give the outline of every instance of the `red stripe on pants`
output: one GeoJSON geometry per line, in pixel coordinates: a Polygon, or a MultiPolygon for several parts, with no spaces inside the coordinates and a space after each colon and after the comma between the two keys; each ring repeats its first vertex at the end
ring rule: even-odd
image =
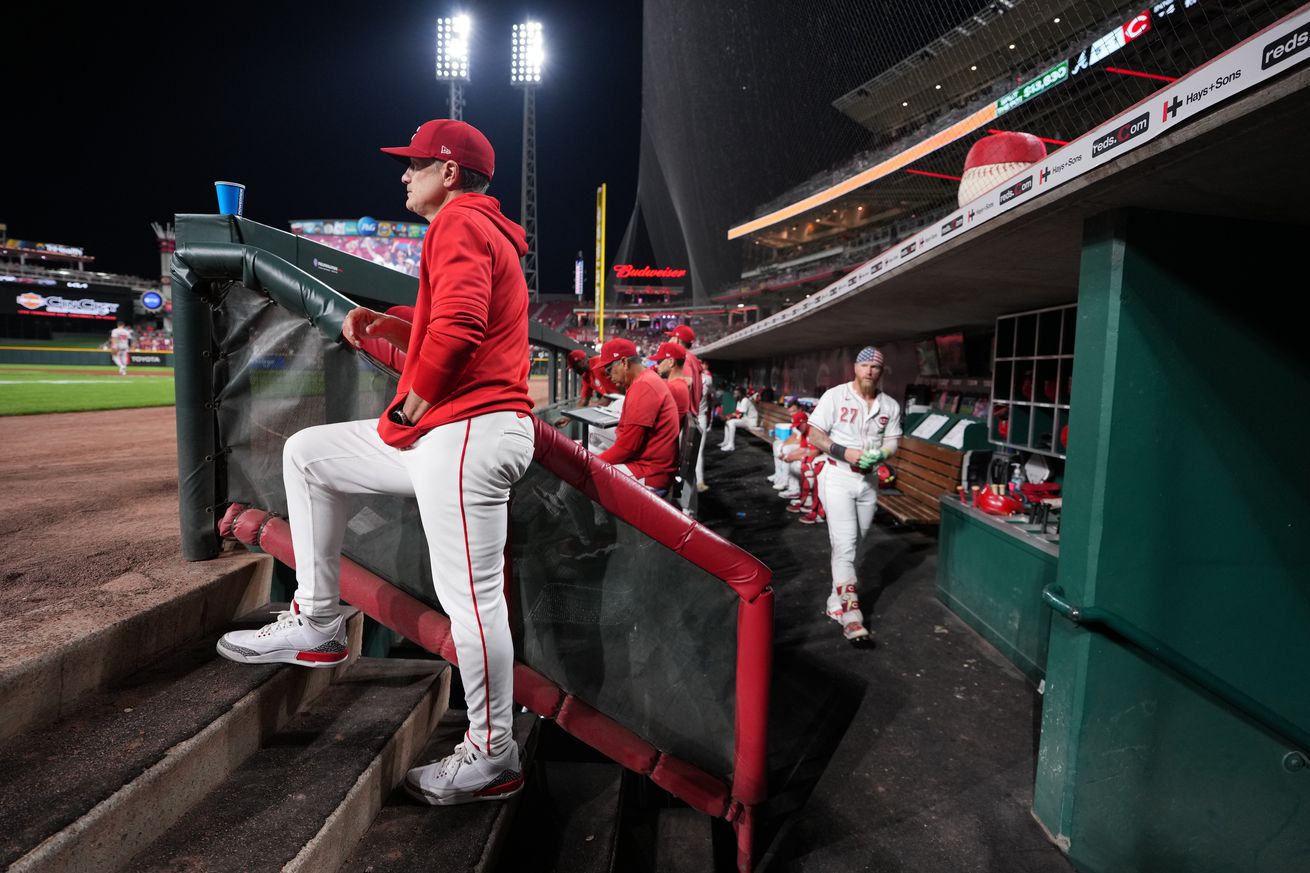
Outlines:
{"type": "Polygon", "coordinates": [[[482,625],[472,570],[471,556],[464,505],[464,491],[463,484],[464,464],[471,425],[471,418],[466,425],[466,431],[461,452],[459,478],[459,488],[461,516],[471,597],[479,631],[484,661],[484,690],[486,714],[488,728],[486,741],[485,752],[490,755],[491,743],[491,725],[489,675],[489,662],[484,631],[482,625]]]}

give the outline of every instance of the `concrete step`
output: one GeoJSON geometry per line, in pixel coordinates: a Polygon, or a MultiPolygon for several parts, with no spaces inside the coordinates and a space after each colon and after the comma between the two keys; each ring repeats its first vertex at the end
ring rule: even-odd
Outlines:
{"type": "Polygon", "coordinates": [[[132,871],[320,871],[334,869],[373,821],[384,799],[403,777],[447,705],[450,685],[450,666],[438,661],[360,659],[313,703],[265,743],[225,780],[200,800],[193,811],[127,864],[132,871]]]}
{"type": "Polygon", "coordinates": [[[548,762],[541,765],[543,799],[556,834],[554,863],[548,868],[556,873],[611,873],[614,869],[623,802],[623,767],[611,763],[548,762]]]}
{"type": "MultiPolygon", "coordinates": [[[[334,677],[349,667],[315,670],[279,665],[241,665],[224,660],[214,652],[215,634],[178,649],[108,690],[84,700],[82,706],[57,723],[33,729],[0,747],[0,864],[12,864],[9,870],[113,870],[150,843],[261,746],[265,740],[326,689],[334,677]]],[[[363,616],[353,609],[347,623],[353,652],[358,650],[363,616]]],[[[267,609],[259,610],[248,623],[266,623],[267,609]]]]}
{"type": "MultiPolygon", "coordinates": [[[[494,870],[522,797],[532,789],[534,760],[539,720],[536,715],[525,713],[515,716],[514,734],[523,752],[522,762],[529,779],[526,791],[506,800],[445,807],[433,807],[416,803],[401,789],[396,790],[340,869],[344,873],[415,873],[439,870],[443,873],[490,873],[494,870]]],[[[425,763],[445,757],[461,739],[467,726],[462,713],[450,712],[416,762],[425,763]]]]}
{"type": "Polygon", "coordinates": [[[71,614],[63,612],[43,623],[41,645],[13,646],[0,670],[0,701],[5,715],[0,721],[0,742],[37,726],[50,723],[74,710],[86,696],[101,692],[169,651],[225,627],[236,617],[268,601],[273,562],[271,557],[244,552],[186,566],[184,583],[156,590],[140,575],[128,573],[89,592],[86,608],[71,614]]]}
{"type": "Polygon", "coordinates": [[[686,808],[667,808],[660,810],[657,817],[655,859],[654,869],[662,873],[704,873],[714,870],[714,856],[711,818],[697,810],[686,808]]]}

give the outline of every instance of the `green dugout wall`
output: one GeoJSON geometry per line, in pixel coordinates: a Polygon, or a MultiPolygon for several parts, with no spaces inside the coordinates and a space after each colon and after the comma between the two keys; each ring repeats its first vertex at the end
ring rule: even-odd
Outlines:
{"type": "Polygon", "coordinates": [[[1310,510],[1310,472],[1304,436],[1310,428],[1310,367],[1303,332],[1282,301],[1281,290],[1304,271],[1303,229],[1171,213],[1125,210],[1094,217],[1086,225],[1078,299],[1079,326],[1058,582],[1067,603],[1108,611],[1120,620],[1121,634],[1092,629],[1052,616],[1034,813],[1082,871],[1109,873],[1193,871],[1293,871],[1310,869],[1310,765],[1302,755],[1310,714],[1310,578],[1305,561],[1310,510]],[[1237,707],[1186,676],[1195,675],[1247,698],[1237,707]],[[1171,666],[1148,656],[1130,640],[1135,630],[1171,659],[1171,666]]]}

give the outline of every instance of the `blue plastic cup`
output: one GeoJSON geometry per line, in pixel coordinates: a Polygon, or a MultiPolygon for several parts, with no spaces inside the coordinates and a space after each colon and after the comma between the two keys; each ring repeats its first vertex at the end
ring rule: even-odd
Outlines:
{"type": "Polygon", "coordinates": [[[215,181],[215,185],[218,201],[219,213],[240,216],[244,211],[245,185],[240,183],[223,181],[215,181]]]}

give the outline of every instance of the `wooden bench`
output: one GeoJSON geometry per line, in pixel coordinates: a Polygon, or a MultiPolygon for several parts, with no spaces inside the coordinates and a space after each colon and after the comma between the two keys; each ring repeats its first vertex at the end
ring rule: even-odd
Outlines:
{"type": "Polygon", "coordinates": [[[764,441],[771,446],[774,436],[774,429],[777,424],[791,424],[791,417],[784,406],[774,403],[760,403],[756,405],[760,415],[760,425],[756,428],[741,428],[743,432],[748,432],[764,441]]]}
{"type": "Polygon", "coordinates": [[[948,447],[903,435],[899,441],[897,452],[888,461],[897,475],[892,489],[880,491],[877,505],[899,524],[908,525],[940,524],[939,498],[944,494],[955,495],[960,484],[964,453],[948,447]]]}

